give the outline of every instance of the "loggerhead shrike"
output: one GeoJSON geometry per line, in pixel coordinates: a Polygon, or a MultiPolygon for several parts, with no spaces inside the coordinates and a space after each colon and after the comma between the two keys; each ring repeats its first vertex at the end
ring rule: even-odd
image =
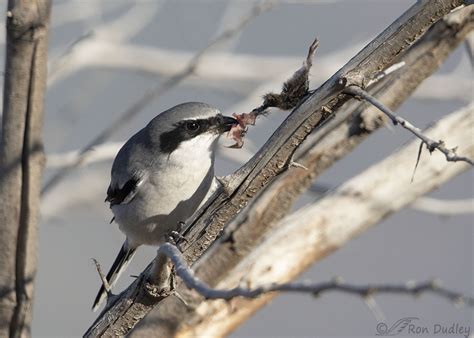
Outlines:
{"type": "MultiPolygon", "coordinates": [[[[186,221],[198,208],[208,192],[214,179],[214,160],[217,141],[221,134],[228,131],[238,122],[234,118],[221,115],[218,109],[203,103],[191,102],[178,105],[158,115],[145,127],[130,138],[119,151],[113,163],[111,174],[111,179],[106,198],[114,215],[114,219],[122,232],[126,235],[126,239],[106,278],[112,286],[131,260],[137,248],[141,245],[159,245],[167,240],[171,232],[179,230],[180,223],[186,221]]],[[[101,286],[92,308],[95,311],[106,297],[105,286],[101,286]]]]}

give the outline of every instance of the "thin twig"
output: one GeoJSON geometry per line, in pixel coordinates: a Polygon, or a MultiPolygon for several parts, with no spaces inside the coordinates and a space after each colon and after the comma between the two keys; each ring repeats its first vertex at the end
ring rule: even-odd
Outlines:
{"type": "Polygon", "coordinates": [[[405,119],[397,115],[393,112],[381,102],[364,90],[356,86],[350,86],[343,90],[346,93],[355,97],[359,97],[370,103],[376,107],[382,112],[390,118],[394,125],[400,125],[409,131],[421,140],[427,147],[431,154],[436,149],[444,154],[448,162],[456,162],[461,161],[466,162],[474,166],[474,161],[469,158],[456,155],[456,147],[451,149],[447,149],[443,140],[435,141],[423,134],[421,130],[405,119]]]}
{"type": "Polygon", "coordinates": [[[108,295],[111,293],[111,287],[104,274],[98,261],[94,258],[92,258],[93,263],[94,261],[95,266],[104,287],[108,295]]]}
{"type": "Polygon", "coordinates": [[[225,31],[220,35],[212,40],[193,57],[182,71],[169,78],[161,84],[154,87],[148,91],[138,99],[127,109],[120,114],[117,114],[117,118],[111,122],[106,128],[82,149],[80,150],[79,155],[73,163],[59,171],[48,180],[41,191],[42,196],[46,193],[61,181],[70,171],[83,163],[86,159],[93,148],[109,139],[116,131],[139,113],[155,99],[179,84],[185,79],[193,74],[199,63],[206,53],[217,45],[231,38],[245,27],[251,20],[255,18],[263,12],[268,10],[272,7],[272,3],[268,2],[264,2],[255,6],[249,14],[241,19],[239,24],[225,31]]]}
{"type": "Polygon", "coordinates": [[[469,306],[474,306],[474,298],[442,287],[440,286],[438,281],[434,280],[418,283],[409,283],[397,285],[378,284],[358,286],[342,282],[336,279],[328,282],[316,283],[300,283],[272,284],[258,287],[251,289],[239,286],[231,289],[214,289],[196,278],[193,271],[187,265],[179,249],[175,246],[169,243],[165,243],[158,249],[158,253],[166,255],[174,264],[176,273],[183,281],[187,287],[196,291],[206,299],[220,299],[229,300],[236,297],[254,298],[266,293],[273,292],[290,292],[309,293],[315,296],[318,296],[327,291],[339,291],[345,293],[357,295],[365,297],[383,293],[390,294],[404,294],[417,296],[423,293],[431,293],[459,304],[465,304],[469,306]]]}

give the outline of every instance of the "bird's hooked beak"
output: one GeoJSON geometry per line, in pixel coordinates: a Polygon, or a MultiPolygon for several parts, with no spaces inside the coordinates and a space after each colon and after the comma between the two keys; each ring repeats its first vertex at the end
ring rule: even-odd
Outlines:
{"type": "Polygon", "coordinates": [[[227,116],[224,116],[220,114],[217,116],[218,122],[218,128],[221,133],[227,132],[230,131],[233,126],[239,123],[235,118],[227,116]]]}

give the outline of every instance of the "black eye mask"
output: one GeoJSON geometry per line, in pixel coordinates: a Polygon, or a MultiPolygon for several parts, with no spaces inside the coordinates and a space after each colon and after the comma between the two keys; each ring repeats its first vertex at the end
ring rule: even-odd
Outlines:
{"type": "Polygon", "coordinates": [[[176,150],[182,142],[189,140],[193,138],[210,130],[210,129],[219,125],[218,121],[218,117],[212,117],[207,119],[187,120],[177,123],[172,130],[164,133],[160,135],[160,149],[163,153],[167,153],[169,154],[176,150]]]}

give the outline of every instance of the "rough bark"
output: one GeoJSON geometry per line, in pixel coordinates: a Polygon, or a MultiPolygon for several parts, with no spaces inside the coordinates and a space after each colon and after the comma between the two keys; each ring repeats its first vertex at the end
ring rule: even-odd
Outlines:
{"type": "MultiPolygon", "coordinates": [[[[411,182],[414,157],[418,151],[419,141],[415,140],[407,146],[351,179],[336,190],[314,204],[305,207],[281,220],[277,231],[270,233],[263,243],[235,267],[216,287],[222,289],[232,288],[240,284],[255,286],[289,282],[314,263],[341,247],[350,240],[395,212],[408,205],[419,197],[438,187],[457,175],[471,168],[469,164],[460,162],[454,163],[447,162],[443,154],[437,152],[429,156],[425,154],[420,161],[415,180],[411,182]]],[[[183,325],[173,337],[220,337],[225,336],[262,306],[278,294],[270,293],[255,299],[234,298],[230,301],[217,300],[204,302],[193,311],[198,314],[193,321],[182,320],[183,325]]],[[[474,156],[474,139],[471,134],[474,127],[474,105],[471,105],[440,120],[427,134],[435,138],[445,139],[450,146],[459,145],[459,150],[470,157],[474,156]]]]}
{"type": "MultiPolygon", "coordinates": [[[[349,98],[341,94],[346,85],[356,84],[364,87],[377,73],[393,63],[410,46],[435,22],[456,7],[462,4],[462,1],[419,1],[368,45],[322,86],[311,94],[302,104],[293,111],[252,160],[227,179],[225,192],[222,188],[211,198],[210,202],[185,234],[190,244],[184,252],[189,263],[194,262],[209,246],[222,230],[224,225],[241,210],[245,207],[249,200],[265,187],[273,178],[285,171],[296,149],[311,132],[329,116],[334,114],[349,98]]],[[[141,292],[145,289],[143,279],[138,279],[104,311],[86,334],[86,336],[107,335],[129,332],[137,322],[159,302],[163,300],[141,292]]],[[[167,318],[163,323],[172,331],[179,320],[167,318]]]]}
{"type": "MultiPolygon", "coordinates": [[[[255,249],[260,244],[262,237],[277,227],[277,221],[288,213],[296,198],[311,185],[315,178],[336,161],[346,155],[384,123],[384,117],[375,107],[352,101],[345,105],[335,118],[308,138],[298,150],[295,160],[309,169],[293,168],[282,174],[228,225],[223,234],[196,263],[194,268],[198,277],[211,286],[216,286],[222,279],[226,279],[229,272],[255,249]]],[[[398,61],[402,60],[407,64],[403,67],[370,90],[390,108],[395,109],[408,98],[422,81],[431,75],[474,27],[474,8],[470,7],[449,15],[437,23],[411,48],[398,61]]],[[[144,325],[137,328],[132,334],[142,335],[150,330],[161,330],[162,326],[157,323],[177,321],[177,326],[182,324],[189,329],[186,323],[198,322],[203,319],[203,312],[188,309],[180,302],[170,297],[146,318],[144,325]]],[[[184,287],[180,286],[177,290],[185,296],[187,301],[197,306],[203,299],[193,293],[187,294],[184,287]]]]}
{"type": "Polygon", "coordinates": [[[363,87],[373,79],[376,74],[395,62],[399,56],[409,48],[431,25],[453,9],[461,5],[463,1],[437,1],[419,1],[408,10],[363,49],[298,107],[294,110],[253,158],[227,180],[226,191],[219,193],[212,203],[186,233],[190,245],[184,248],[188,261],[193,263],[205,251],[222,230],[223,226],[245,206],[251,198],[271,181],[275,177],[286,170],[288,164],[296,149],[312,131],[330,116],[335,115],[338,108],[349,99],[346,95],[340,95],[347,85],[359,85],[363,87]]]}
{"type": "Polygon", "coordinates": [[[0,229],[0,283],[0,337],[26,337],[30,335],[33,300],[33,287],[36,268],[36,251],[37,239],[36,230],[39,206],[39,195],[44,159],[42,140],[43,106],[46,77],[47,41],[50,7],[50,1],[44,0],[28,1],[24,0],[10,0],[8,4],[7,21],[7,39],[1,143],[0,144],[0,229]]]}

